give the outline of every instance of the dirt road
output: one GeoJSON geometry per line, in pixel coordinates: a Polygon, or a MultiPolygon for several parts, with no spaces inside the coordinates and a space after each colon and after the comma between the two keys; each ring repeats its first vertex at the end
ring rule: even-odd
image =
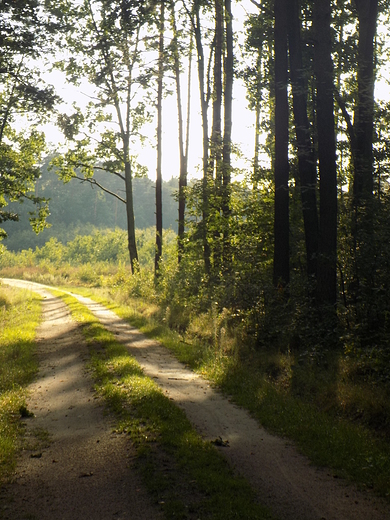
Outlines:
{"type": "Polygon", "coordinates": [[[13,484],[0,491],[0,517],[9,520],[148,520],[161,518],[159,510],[151,503],[136,474],[131,468],[132,448],[126,437],[112,433],[113,427],[103,413],[102,403],[94,397],[92,380],[84,367],[88,352],[85,342],[64,303],[43,288],[34,287],[43,297],[44,320],[38,332],[38,352],[40,368],[37,380],[31,386],[27,409],[34,413],[34,417],[26,419],[27,436],[34,449],[24,451],[19,461],[13,484]],[[50,442],[43,438],[36,446],[35,432],[49,432],[50,442]]]}
{"type": "MultiPolygon", "coordinates": [[[[74,295],[95,314],[107,329],[115,333],[117,340],[125,344],[131,353],[139,362],[147,375],[155,379],[164,391],[183,409],[198,431],[207,439],[223,438],[229,440],[229,448],[220,448],[229,461],[251,484],[258,493],[260,501],[271,508],[276,517],[283,520],[383,520],[390,518],[390,507],[369,494],[358,492],[354,487],[334,478],[326,470],[314,468],[288,441],[269,434],[243,410],[231,403],[200,377],[183,366],[164,348],[154,341],[148,339],[104,307],[86,298],[74,295]]],[[[18,489],[24,489],[28,504],[33,495],[53,496],[58,512],[65,490],[75,516],[36,516],[41,519],[51,518],[76,519],[130,518],[127,514],[131,509],[131,518],[159,518],[158,513],[149,502],[133,475],[126,474],[126,468],[107,471],[108,495],[116,493],[124,486],[130,486],[129,502],[122,505],[115,514],[111,511],[101,517],[94,513],[87,515],[81,513],[84,501],[82,487],[97,480],[97,475],[103,474],[112,452],[129,449],[128,445],[120,447],[121,440],[110,433],[110,428],[101,424],[101,410],[94,402],[91,385],[83,371],[83,355],[79,353],[81,338],[72,338],[73,325],[56,299],[49,295],[45,303],[45,322],[40,331],[40,344],[42,367],[38,381],[32,388],[30,405],[36,416],[29,424],[49,429],[54,441],[41,458],[22,460],[17,473],[16,484],[10,488],[10,493],[19,493],[18,489]],[[71,375],[66,373],[74,364],[79,365],[78,372],[71,375]],[[57,469],[61,466],[62,476],[58,479],[61,486],[55,484],[57,469]],[[61,453],[61,464],[52,461],[60,458],[51,452],[56,449],[61,453]],[[84,441],[84,447],[73,454],[73,447],[84,441]],[[73,477],[77,489],[66,488],[73,477]],[[87,415],[85,426],[78,425],[83,415],[87,415]],[[83,390],[84,400],[78,404],[78,394],[83,390]],[[94,455],[98,444],[103,447],[99,455],[94,455]],[[95,434],[89,425],[97,421],[95,434]],[[36,480],[42,483],[34,487],[36,480]],[[50,312],[48,301],[53,306],[50,312]],[[69,357],[74,350],[72,361],[69,357]]],[[[2,280],[7,283],[40,292],[48,289],[29,282],[2,280]]],[[[96,487],[97,495],[103,495],[103,482],[96,487]]]]}

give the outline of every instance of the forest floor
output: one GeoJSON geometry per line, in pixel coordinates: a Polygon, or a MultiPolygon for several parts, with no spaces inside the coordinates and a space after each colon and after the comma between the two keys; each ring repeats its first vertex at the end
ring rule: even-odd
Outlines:
{"type": "MultiPolygon", "coordinates": [[[[30,289],[43,295],[43,322],[38,332],[38,349],[40,368],[36,381],[31,385],[27,406],[35,415],[25,420],[27,438],[37,439],[37,432],[49,432],[49,440],[43,434],[39,443],[34,442],[22,453],[12,482],[0,491],[0,518],[11,520],[106,520],[110,519],[157,520],[162,517],[159,507],[151,501],[132,465],[134,450],[129,439],[113,432],[113,424],[93,390],[93,383],[85,366],[88,359],[88,350],[84,340],[64,303],[49,292],[47,287],[29,282],[4,279],[4,283],[30,289]]],[[[74,295],[124,344],[141,365],[146,375],[154,379],[171,399],[183,409],[194,426],[203,437],[211,441],[220,438],[224,441],[219,449],[238,473],[245,477],[256,491],[260,502],[270,507],[273,514],[281,520],[384,520],[390,518],[389,505],[367,492],[362,492],[325,469],[312,466],[289,441],[269,434],[245,411],[232,403],[202,378],[178,362],[167,350],[126,323],[111,311],[89,299],[74,295]]]]}

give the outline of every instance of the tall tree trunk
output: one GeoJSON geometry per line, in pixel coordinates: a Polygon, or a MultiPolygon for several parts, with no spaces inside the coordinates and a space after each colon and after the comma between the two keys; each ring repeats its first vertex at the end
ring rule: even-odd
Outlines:
{"type": "Polygon", "coordinates": [[[232,125],[232,108],[233,90],[234,68],[232,11],[231,6],[231,0],[225,0],[225,15],[226,37],[226,54],[224,66],[224,126],[223,147],[222,170],[223,183],[222,198],[222,211],[224,219],[223,238],[223,264],[225,269],[231,263],[229,241],[230,194],[231,172],[231,147],[232,125]]]}
{"type": "Polygon", "coordinates": [[[255,100],[255,142],[253,164],[253,187],[257,188],[260,177],[259,157],[260,151],[260,136],[261,112],[262,90],[262,56],[263,42],[261,42],[258,52],[256,67],[257,74],[255,100]]]}
{"type": "Polygon", "coordinates": [[[202,215],[202,224],[203,252],[205,269],[206,273],[210,273],[211,267],[211,262],[210,245],[208,239],[208,226],[210,210],[209,205],[209,144],[208,121],[208,111],[209,101],[208,84],[205,88],[205,62],[201,31],[199,4],[195,5],[195,21],[192,18],[197,51],[198,75],[200,95],[203,141],[203,192],[202,215]]]}
{"type": "Polygon", "coordinates": [[[318,296],[321,303],[335,305],[337,297],[336,274],[337,246],[337,182],[336,159],[336,145],[333,92],[334,92],[331,35],[331,5],[330,0],[316,0],[314,4],[313,17],[313,25],[315,37],[315,57],[314,55],[317,94],[317,118],[318,150],[320,181],[320,220],[318,274],[318,296]]]}
{"type": "Polygon", "coordinates": [[[138,53],[138,48],[141,26],[138,27],[136,33],[135,48],[130,59],[130,54],[126,51],[127,57],[127,92],[125,110],[125,116],[122,115],[122,109],[118,95],[118,89],[113,71],[114,69],[109,50],[105,40],[101,36],[95,21],[91,2],[88,3],[96,35],[102,43],[102,54],[108,73],[106,80],[108,88],[114,95],[113,100],[121,135],[125,176],[126,207],[127,225],[128,245],[132,275],[139,270],[138,256],[135,232],[135,221],[133,199],[132,174],[131,168],[130,153],[131,119],[132,77],[133,69],[138,53]]]}
{"type": "Polygon", "coordinates": [[[301,196],[304,225],[307,263],[307,272],[309,276],[316,276],[317,272],[318,240],[318,217],[316,195],[317,174],[309,120],[307,110],[308,87],[303,68],[302,55],[300,9],[300,0],[290,0],[289,7],[289,17],[290,21],[289,30],[290,73],[292,86],[294,119],[298,151],[299,184],[301,196]]]}
{"type": "Polygon", "coordinates": [[[214,190],[213,195],[210,199],[210,204],[213,208],[211,214],[216,216],[217,221],[213,223],[213,230],[214,238],[212,250],[212,264],[215,272],[219,272],[222,260],[222,251],[221,236],[222,232],[219,217],[221,211],[222,189],[222,169],[221,165],[222,153],[222,103],[223,89],[222,64],[224,37],[223,14],[223,0],[214,0],[215,14],[214,45],[213,89],[212,102],[212,129],[210,139],[210,149],[209,172],[210,180],[214,180],[214,190]]]}
{"type": "Polygon", "coordinates": [[[354,130],[356,141],[355,157],[354,196],[354,203],[358,206],[362,203],[369,202],[373,193],[373,130],[374,108],[374,50],[378,11],[378,0],[355,0],[358,15],[359,27],[358,62],[358,97],[355,112],[354,130]]]}
{"type": "Polygon", "coordinates": [[[164,29],[165,7],[165,0],[161,0],[160,9],[160,23],[159,46],[158,82],[157,107],[157,161],[156,184],[156,240],[155,263],[155,276],[158,276],[160,262],[162,255],[162,108],[163,86],[164,58],[164,29]]]}
{"type": "Polygon", "coordinates": [[[376,285],[375,255],[373,240],[375,231],[374,220],[374,175],[373,152],[375,64],[375,40],[378,12],[378,0],[355,0],[358,17],[359,31],[358,56],[358,69],[357,74],[358,90],[351,143],[354,160],[353,202],[354,220],[352,226],[352,234],[354,242],[355,263],[354,282],[350,292],[355,298],[362,297],[369,302],[373,302],[373,289],[376,285]]]}
{"type": "Polygon", "coordinates": [[[288,149],[289,133],[289,115],[287,90],[288,72],[287,43],[288,11],[288,0],[275,0],[274,6],[275,14],[275,138],[275,158],[274,165],[275,187],[274,254],[274,270],[273,277],[275,286],[285,287],[289,282],[289,190],[288,186],[289,174],[288,149]]]}
{"type": "Polygon", "coordinates": [[[133,275],[138,269],[138,257],[136,241],[135,234],[135,222],[133,200],[132,178],[131,165],[128,159],[125,162],[125,179],[126,201],[127,229],[128,227],[128,246],[130,258],[131,270],[133,275]]]}
{"type": "Polygon", "coordinates": [[[214,84],[213,93],[213,101],[212,106],[213,110],[212,131],[210,141],[211,141],[210,158],[210,174],[215,176],[215,182],[218,194],[222,180],[221,175],[221,169],[220,165],[221,159],[222,137],[221,124],[222,102],[222,61],[223,39],[223,7],[222,0],[215,0],[215,38],[214,59],[213,80],[214,84]]]}
{"type": "Polygon", "coordinates": [[[178,263],[180,263],[184,252],[184,246],[183,241],[185,229],[185,220],[186,198],[185,190],[187,186],[188,158],[189,138],[190,111],[191,93],[191,79],[192,57],[193,43],[192,32],[190,38],[190,43],[188,63],[188,74],[187,105],[186,128],[184,132],[184,126],[180,74],[180,62],[174,2],[171,2],[171,17],[173,34],[174,62],[174,68],[176,88],[178,117],[178,129],[180,164],[179,183],[178,206],[178,263]]]}

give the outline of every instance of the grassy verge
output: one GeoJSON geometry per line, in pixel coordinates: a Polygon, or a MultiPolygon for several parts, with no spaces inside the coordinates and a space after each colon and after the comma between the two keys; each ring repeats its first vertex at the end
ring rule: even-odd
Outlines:
{"type": "MultiPolygon", "coordinates": [[[[74,291],[107,304],[116,312],[151,337],[157,339],[174,352],[179,359],[217,384],[239,404],[248,409],[269,430],[294,440],[304,454],[309,456],[314,463],[332,468],[335,476],[345,477],[390,499],[390,448],[388,440],[375,426],[368,428],[360,423],[359,410],[373,408],[374,396],[378,396],[375,406],[379,413],[386,396],[358,384],[352,387],[342,373],[336,359],[330,359],[328,369],[317,368],[313,370],[306,365],[301,366],[298,361],[266,351],[258,352],[245,348],[226,350],[187,339],[184,343],[180,337],[154,318],[159,314],[156,306],[137,300],[132,300],[118,291],[115,299],[110,291],[78,288],[74,291]],[[354,393],[355,404],[353,412],[348,418],[338,404],[348,391],[354,393]]],[[[371,418],[376,414],[376,410],[371,410],[371,418]]]]}
{"type": "Polygon", "coordinates": [[[0,285],[0,484],[4,482],[15,467],[17,452],[20,446],[20,435],[22,431],[20,417],[27,414],[25,403],[27,385],[31,382],[37,370],[37,364],[35,356],[35,332],[40,320],[40,300],[37,295],[33,295],[29,292],[0,285]]]}
{"type": "Polygon", "coordinates": [[[226,461],[210,443],[203,441],[191,426],[184,413],[166,397],[155,382],[144,375],[139,365],[102,325],[98,322],[88,310],[71,296],[58,293],[70,307],[74,318],[83,325],[83,331],[89,343],[91,356],[90,364],[96,383],[96,389],[105,399],[110,409],[117,416],[117,431],[130,436],[137,449],[137,464],[143,476],[145,484],[160,505],[167,519],[216,519],[226,520],[240,518],[261,520],[271,518],[267,510],[258,504],[253,491],[245,480],[234,475],[226,461]]]}
{"type": "MultiPolygon", "coordinates": [[[[115,302],[105,294],[89,290],[81,291],[85,294],[106,303],[119,315],[135,326],[141,329],[143,333],[158,340],[175,353],[178,358],[216,384],[238,404],[249,410],[263,426],[276,433],[294,440],[297,445],[315,464],[332,468],[335,476],[349,479],[368,489],[372,489],[378,494],[390,500],[390,446],[388,441],[371,429],[347,419],[332,407],[328,410],[326,401],[321,407],[315,398],[310,399],[310,387],[302,392],[292,389],[293,385],[301,385],[304,377],[306,386],[310,386],[310,378],[324,378],[323,386],[334,387],[334,382],[329,383],[329,374],[333,369],[310,371],[305,366],[305,372],[302,376],[303,368],[289,364],[290,373],[285,384],[272,373],[280,369],[280,357],[276,362],[271,353],[251,351],[242,352],[233,351],[227,352],[212,346],[203,345],[197,342],[189,343],[153,318],[154,310],[147,304],[129,300],[125,305],[115,302]],[[300,398],[299,393],[306,394],[300,398]]],[[[315,381],[316,389],[322,382],[315,381]]]]}

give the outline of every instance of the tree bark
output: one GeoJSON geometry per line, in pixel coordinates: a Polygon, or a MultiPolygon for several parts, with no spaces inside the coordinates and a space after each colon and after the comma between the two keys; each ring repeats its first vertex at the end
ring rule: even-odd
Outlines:
{"type": "Polygon", "coordinates": [[[259,156],[260,152],[260,140],[261,108],[261,104],[262,98],[261,94],[262,86],[262,58],[263,42],[258,50],[258,54],[256,66],[257,76],[256,87],[255,114],[255,144],[254,148],[253,169],[253,187],[257,188],[260,178],[259,156]]]}
{"type": "MultiPolygon", "coordinates": [[[[374,172],[373,149],[374,115],[375,56],[375,40],[378,12],[378,0],[355,0],[358,18],[359,31],[357,79],[358,91],[354,114],[354,120],[351,145],[354,162],[353,201],[354,220],[352,224],[352,234],[354,243],[355,267],[353,288],[349,291],[357,298],[361,290],[365,291],[375,285],[374,279],[375,275],[373,241],[375,231],[374,218],[374,172]]],[[[372,297],[371,293],[364,292],[359,295],[367,298],[372,297]]]]}
{"type": "Polygon", "coordinates": [[[162,255],[162,228],[163,224],[162,219],[162,108],[163,86],[164,60],[164,29],[165,7],[165,0],[161,0],[160,9],[159,52],[158,77],[157,110],[157,160],[156,183],[156,240],[155,263],[155,275],[157,278],[159,271],[159,266],[162,255]]]}
{"type": "Polygon", "coordinates": [[[289,115],[287,90],[288,72],[287,43],[288,11],[288,0],[275,0],[274,8],[275,12],[275,128],[275,155],[274,166],[275,188],[274,243],[274,267],[273,278],[275,286],[284,287],[289,283],[289,190],[288,186],[289,174],[288,149],[289,133],[289,115]]]}
{"type": "Polygon", "coordinates": [[[174,68],[176,88],[178,119],[179,152],[180,160],[178,204],[178,262],[180,265],[184,251],[184,246],[183,241],[185,229],[186,196],[185,191],[187,184],[188,156],[189,140],[190,109],[191,95],[191,77],[192,57],[193,41],[191,32],[188,66],[187,112],[186,123],[186,134],[184,137],[184,126],[180,74],[180,60],[178,48],[178,42],[174,2],[171,2],[171,15],[173,35],[174,59],[174,68]]]}
{"type": "Polygon", "coordinates": [[[336,159],[336,144],[333,94],[334,90],[331,36],[331,5],[330,0],[315,0],[313,14],[313,26],[315,37],[315,46],[314,63],[316,80],[317,100],[317,119],[318,149],[320,184],[320,211],[318,277],[318,297],[320,302],[334,306],[337,298],[336,283],[337,237],[337,182],[336,159]]]}
{"type": "Polygon", "coordinates": [[[290,0],[289,11],[290,22],[289,27],[289,38],[290,72],[292,88],[295,129],[298,151],[299,185],[301,196],[305,235],[307,266],[308,276],[315,277],[317,273],[318,239],[318,218],[316,194],[317,175],[313,145],[311,137],[311,130],[307,110],[308,87],[303,68],[301,36],[300,5],[300,0],[290,0]]]}
{"type": "Polygon", "coordinates": [[[210,175],[215,177],[215,182],[218,194],[222,182],[221,167],[221,158],[222,138],[221,125],[222,103],[222,59],[223,37],[223,7],[222,0],[215,0],[215,40],[214,59],[213,80],[214,84],[213,99],[213,115],[211,139],[210,160],[210,175]]]}
{"type": "Polygon", "coordinates": [[[354,131],[356,140],[356,147],[354,151],[355,161],[355,171],[353,191],[355,206],[370,200],[373,193],[373,130],[374,108],[374,85],[375,81],[374,66],[374,50],[378,11],[378,0],[355,0],[358,15],[359,27],[358,62],[358,96],[355,113],[354,131]]]}
{"type": "Polygon", "coordinates": [[[231,4],[231,0],[225,0],[225,15],[226,37],[226,54],[224,66],[224,127],[223,146],[222,169],[222,180],[223,184],[222,193],[222,212],[224,219],[223,242],[223,265],[226,270],[231,261],[229,242],[230,195],[231,171],[231,148],[232,126],[232,108],[233,92],[234,70],[233,33],[233,20],[231,4]]]}
{"type": "Polygon", "coordinates": [[[128,246],[130,258],[131,270],[133,275],[138,269],[138,257],[135,234],[135,222],[133,201],[132,178],[131,165],[129,160],[125,160],[125,179],[126,201],[126,213],[127,217],[128,237],[128,246]]]}
{"type": "Polygon", "coordinates": [[[120,131],[122,145],[123,161],[125,173],[126,210],[128,233],[128,245],[132,275],[139,269],[138,256],[135,234],[135,221],[133,200],[132,179],[132,175],[130,157],[130,137],[132,132],[131,125],[131,108],[133,72],[133,68],[139,51],[138,49],[141,26],[139,25],[135,31],[135,45],[131,56],[128,48],[124,53],[127,70],[127,79],[125,113],[123,118],[121,104],[118,94],[119,90],[114,73],[114,65],[110,53],[110,49],[101,31],[98,26],[94,16],[94,10],[91,1],[88,0],[88,6],[95,35],[100,43],[101,55],[107,70],[105,81],[108,90],[112,95],[112,104],[115,110],[120,131]]]}
{"type": "Polygon", "coordinates": [[[210,274],[211,266],[211,260],[210,245],[208,239],[209,205],[209,143],[208,120],[208,109],[209,103],[208,88],[205,87],[205,60],[202,40],[200,20],[199,5],[195,5],[195,20],[192,19],[195,37],[196,46],[197,50],[198,76],[200,95],[203,141],[203,187],[202,220],[203,254],[204,258],[205,272],[210,274]]]}

